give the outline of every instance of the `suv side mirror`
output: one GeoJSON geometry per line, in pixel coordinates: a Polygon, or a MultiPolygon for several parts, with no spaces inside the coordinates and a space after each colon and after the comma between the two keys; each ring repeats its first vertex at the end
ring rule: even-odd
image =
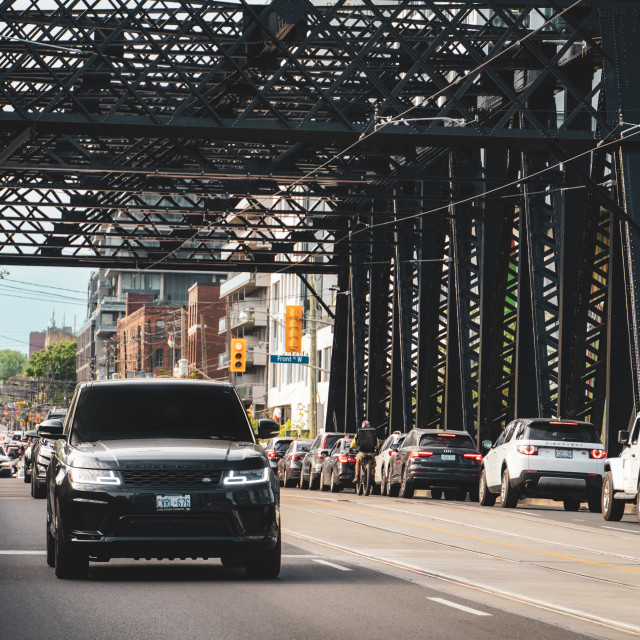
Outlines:
{"type": "Polygon", "coordinates": [[[276,421],[269,419],[260,419],[258,422],[258,439],[264,439],[276,436],[280,433],[280,425],[276,421]]]}
{"type": "Polygon", "coordinates": [[[485,440],[483,441],[482,442],[482,448],[487,449],[485,450],[491,449],[492,445],[493,444],[491,440],[485,440]]]}
{"type": "Polygon", "coordinates": [[[38,427],[36,429],[38,437],[59,438],[63,437],[63,421],[56,419],[44,420],[38,427]]]}
{"type": "Polygon", "coordinates": [[[618,442],[622,444],[626,444],[628,442],[629,436],[629,431],[623,430],[625,431],[619,431],[618,434],[618,442]]]}

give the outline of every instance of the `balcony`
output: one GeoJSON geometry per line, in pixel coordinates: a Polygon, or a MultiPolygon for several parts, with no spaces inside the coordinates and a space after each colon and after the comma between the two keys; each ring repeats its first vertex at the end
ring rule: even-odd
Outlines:
{"type": "Polygon", "coordinates": [[[227,330],[227,316],[220,318],[219,321],[218,333],[221,334],[225,333],[227,330]]]}
{"type": "Polygon", "coordinates": [[[106,322],[101,320],[97,320],[95,326],[95,335],[102,337],[109,337],[117,332],[117,322],[106,322]]]}
{"type": "Polygon", "coordinates": [[[228,279],[220,285],[220,299],[230,294],[241,290],[248,293],[259,288],[267,288],[269,285],[269,274],[258,274],[246,272],[241,272],[228,279]]]}
{"type": "Polygon", "coordinates": [[[230,315],[230,328],[243,327],[248,329],[256,326],[263,327],[267,327],[267,311],[266,304],[254,304],[250,305],[239,305],[233,309],[230,315]]]}

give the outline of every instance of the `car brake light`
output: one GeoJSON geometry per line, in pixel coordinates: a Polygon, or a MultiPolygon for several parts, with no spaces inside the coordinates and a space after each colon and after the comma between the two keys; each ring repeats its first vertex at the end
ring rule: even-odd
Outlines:
{"type": "Polygon", "coordinates": [[[569,425],[577,426],[578,424],[577,422],[561,421],[550,421],[549,424],[569,425]]]}
{"type": "Polygon", "coordinates": [[[355,463],[355,458],[351,456],[345,455],[342,455],[338,456],[338,461],[341,463],[348,463],[352,462],[355,463]]]}
{"type": "Polygon", "coordinates": [[[536,446],[532,445],[518,445],[517,447],[517,451],[522,454],[525,455],[537,455],[538,449],[536,446]]]}
{"type": "Polygon", "coordinates": [[[322,459],[325,457],[321,454],[323,453],[318,452],[316,455],[316,458],[318,459],[322,459]]]}
{"type": "Polygon", "coordinates": [[[434,455],[435,454],[431,451],[413,451],[410,453],[410,457],[412,458],[429,457],[434,455]]]}
{"type": "Polygon", "coordinates": [[[443,433],[439,433],[438,432],[437,437],[441,437],[454,438],[456,437],[456,434],[443,433]]]}
{"type": "Polygon", "coordinates": [[[594,450],[590,450],[590,457],[593,459],[600,460],[604,458],[606,458],[606,450],[602,449],[592,449],[594,450]]]}
{"type": "Polygon", "coordinates": [[[473,459],[477,461],[482,461],[482,454],[469,453],[465,453],[463,457],[469,459],[473,459]]]}
{"type": "Polygon", "coordinates": [[[273,451],[272,452],[268,452],[267,456],[270,458],[276,458],[277,456],[277,452],[273,451]]]}

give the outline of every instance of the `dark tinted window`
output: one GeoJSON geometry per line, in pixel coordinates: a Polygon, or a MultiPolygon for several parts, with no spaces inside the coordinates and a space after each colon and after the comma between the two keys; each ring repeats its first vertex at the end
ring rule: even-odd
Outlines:
{"type": "Polygon", "coordinates": [[[532,423],[529,428],[529,440],[548,440],[574,442],[601,443],[601,439],[595,428],[591,425],[584,424],[532,423]]]}
{"type": "Polygon", "coordinates": [[[423,435],[420,439],[419,446],[441,446],[454,447],[475,448],[475,444],[471,437],[466,435],[423,435]]]}
{"type": "Polygon", "coordinates": [[[139,384],[110,384],[84,388],[80,394],[71,431],[71,442],[88,442],[100,440],[163,438],[192,439],[226,439],[240,441],[254,441],[245,413],[233,390],[227,388],[195,384],[139,384]]]}
{"type": "Polygon", "coordinates": [[[326,440],[324,444],[324,449],[331,449],[336,442],[341,438],[344,437],[342,434],[334,434],[332,435],[328,435],[326,436],[326,440]]]}
{"type": "Polygon", "coordinates": [[[290,445],[290,441],[281,441],[276,443],[274,448],[279,452],[284,452],[288,449],[290,445]]]}

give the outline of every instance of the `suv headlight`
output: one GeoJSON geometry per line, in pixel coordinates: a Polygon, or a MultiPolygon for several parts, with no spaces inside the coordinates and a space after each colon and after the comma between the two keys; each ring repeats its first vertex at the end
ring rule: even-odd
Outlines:
{"type": "Polygon", "coordinates": [[[69,467],[69,476],[70,480],[73,485],[99,485],[118,486],[122,484],[121,475],[117,472],[112,470],[96,469],[86,469],[69,467]]]}
{"type": "Polygon", "coordinates": [[[226,485],[234,485],[263,482],[269,480],[270,467],[265,467],[260,469],[240,470],[229,470],[225,475],[223,482],[226,485]]]}

